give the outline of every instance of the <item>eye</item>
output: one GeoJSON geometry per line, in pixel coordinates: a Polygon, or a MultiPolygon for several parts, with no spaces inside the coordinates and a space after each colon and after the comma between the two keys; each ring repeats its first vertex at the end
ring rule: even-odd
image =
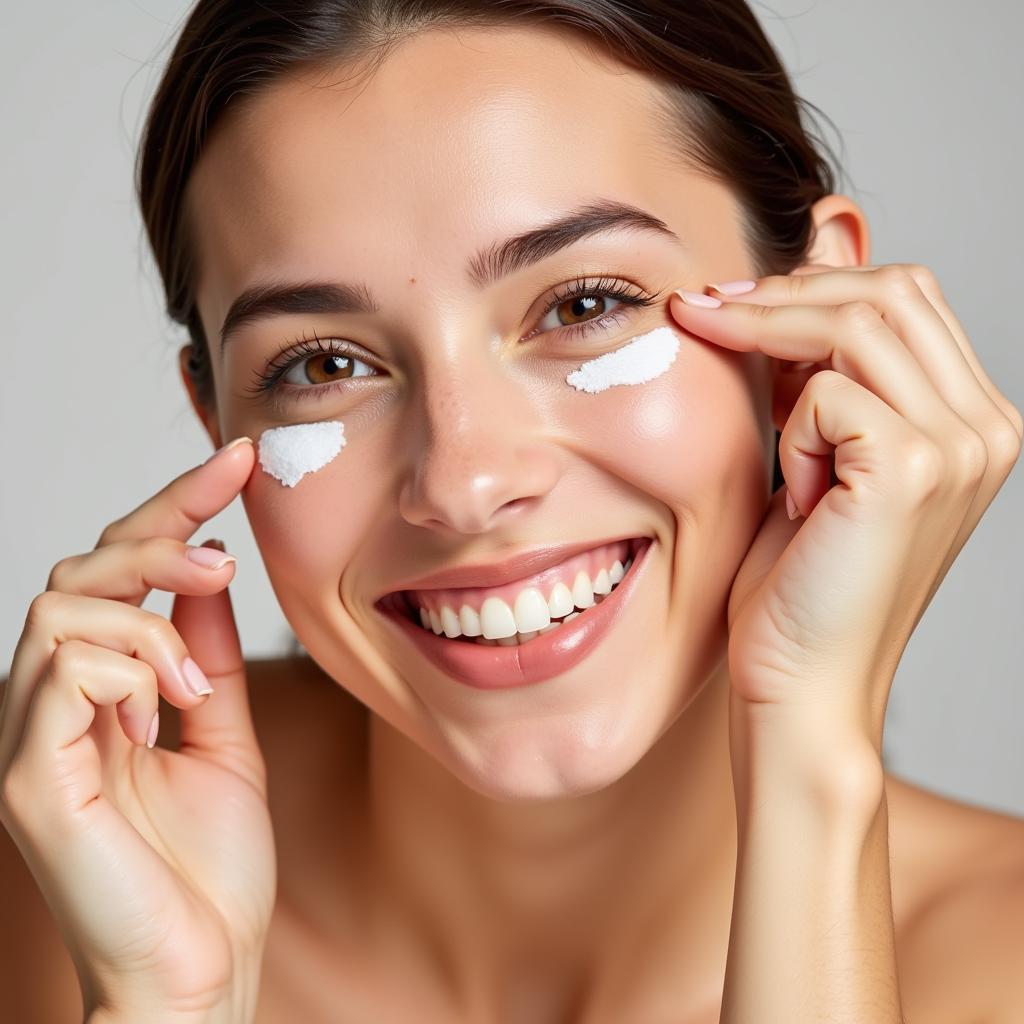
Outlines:
{"type": "Polygon", "coordinates": [[[562,301],[554,306],[545,317],[546,321],[554,315],[558,322],[545,325],[544,320],[539,326],[539,330],[552,329],[577,326],[607,313],[609,302],[618,303],[623,301],[607,296],[586,295],[562,301]]]}
{"type": "Polygon", "coordinates": [[[628,316],[631,307],[642,307],[651,305],[655,300],[642,292],[630,291],[624,282],[602,278],[595,282],[584,279],[577,279],[566,284],[548,307],[540,323],[523,340],[550,330],[581,334],[596,328],[610,328],[628,316]]]}
{"type": "Polygon", "coordinates": [[[253,382],[244,390],[256,400],[268,394],[290,398],[320,397],[339,388],[348,387],[347,380],[358,377],[374,377],[382,375],[377,368],[357,356],[356,348],[349,343],[338,339],[321,340],[314,332],[313,338],[301,337],[294,346],[285,349],[268,365],[265,371],[255,373],[253,382]]]}
{"type": "Polygon", "coordinates": [[[285,383],[299,387],[325,384],[338,380],[374,375],[376,370],[363,361],[338,352],[330,352],[296,360],[280,377],[285,383]]]}

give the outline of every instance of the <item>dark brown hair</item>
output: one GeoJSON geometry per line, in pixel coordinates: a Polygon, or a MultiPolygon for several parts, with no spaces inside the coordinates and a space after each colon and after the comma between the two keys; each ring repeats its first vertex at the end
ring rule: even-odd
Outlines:
{"type": "Polygon", "coordinates": [[[670,144],[684,161],[731,188],[742,211],[745,241],[757,274],[786,273],[805,259],[813,242],[812,204],[835,189],[834,171],[822,154],[832,152],[802,121],[802,108],[819,109],[796,95],[778,57],[745,0],[663,0],[659,2],[584,0],[536,3],[525,0],[198,0],[183,26],[148,111],[136,164],[136,186],[146,231],[164,287],[168,316],[188,328],[192,345],[190,371],[203,404],[214,406],[208,347],[195,302],[194,256],[184,198],[189,177],[213,128],[239,97],[255,95],[288,71],[351,63],[371,73],[405,37],[426,29],[537,23],[579,32],[627,64],[655,76],[664,86],[664,104],[655,112],[670,144]]]}

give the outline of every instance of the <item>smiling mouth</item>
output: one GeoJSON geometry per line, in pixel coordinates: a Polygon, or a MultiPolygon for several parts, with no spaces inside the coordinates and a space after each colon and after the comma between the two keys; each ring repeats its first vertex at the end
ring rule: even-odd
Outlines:
{"type": "Polygon", "coordinates": [[[379,603],[382,609],[401,614],[418,628],[456,642],[489,646],[518,646],[557,629],[602,603],[620,584],[632,567],[637,555],[651,543],[653,538],[642,536],[596,546],[526,578],[504,586],[484,588],[401,590],[385,596],[379,603]]]}

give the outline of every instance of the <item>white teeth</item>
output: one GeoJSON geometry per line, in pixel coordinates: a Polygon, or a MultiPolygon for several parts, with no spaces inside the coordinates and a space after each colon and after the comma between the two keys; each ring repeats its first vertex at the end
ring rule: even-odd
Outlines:
{"type": "Polygon", "coordinates": [[[476,610],[467,605],[463,605],[460,610],[459,615],[460,624],[463,635],[470,637],[478,637],[482,635],[482,628],[479,615],[476,610]]]}
{"type": "Polygon", "coordinates": [[[610,568],[601,568],[593,579],[584,570],[577,573],[571,589],[558,580],[546,601],[538,588],[528,587],[517,595],[514,609],[498,597],[487,597],[479,613],[467,604],[463,604],[457,614],[448,606],[442,606],[440,613],[422,607],[418,609],[420,621],[423,627],[452,639],[464,636],[486,645],[512,646],[529,640],[577,617],[580,612],[601,602],[622,579],[633,563],[633,557],[628,557],[624,563],[616,559],[610,568]]]}
{"type": "Polygon", "coordinates": [[[480,617],[483,634],[485,638],[491,639],[514,638],[517,628],[513,612],[507,603],[501,599],[493,596],[485,599],[481,608],[480,617]]]}
{"type": "Polygon", "coordinates": [[[462,631],[459,618],[449,606],[442,606],[440,617],[441,622],[445,636],[452,639],[462,635],[462,631]]]}
{"type": "Polygon", "coordinates": [[[585,609],[594,605],[594,598],[593,587],[590,579],[586,572],[580,570],[577,574],[574,581],[572,589],[572,595],[575,607],[581,609],[585,609]]]}
{"type": "Polygon", "coordinates": [[[516,596],[514,611],[515,624],[519,633],[535,632],[550,624],[551,618],[549,607],[540,590],[529,586],[516,596]]]}
{"type": "Polygon", "coordinates": [[[574,606],[572,593],[564,583],[560,581],[555,584],[548,601],[549,614],[551,618],[560,618],[574,610],[574,606]]]}

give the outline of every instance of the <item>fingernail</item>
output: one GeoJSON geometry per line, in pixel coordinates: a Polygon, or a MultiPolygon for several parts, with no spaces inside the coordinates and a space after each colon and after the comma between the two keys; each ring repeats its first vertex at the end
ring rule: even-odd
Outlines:
{"type": "Polygon", "coordinates": [[[221,568],[230,562],[236,562],[237,558],[211,547],[188,547],[186,557],[191,561],[206,568],[213,570],[221,568]]]}
{"type": "Polygon", "coordinates": [[[152,720],[148,733],[146,744],[148,748],[152,749],[155,745],[159,728],[159,711],[157,711],[152,720]]]}
{"type": "Polygon", "coordinates": [[[214,692],[206,676],[196,662],[190,657],[186,657],[182,664],[182,673],[189,690],[196,696],[202,696],[214,692]]]}
{"type": "Polygon", "coordinates": [[[210,462],[222,453],[242,443],[253,443],[251,438],[244,435],[233,440],[219,448],[205,460],[204,465],[210,462]]]}
{"type": "Polygon", "coordinates": [[[800,515],[799,511],[787,486],[786,497],[786,503],[788,515],[790,520],[793,520],[800,515]]]}
{"type": "Polygon", "coordinates": [[[716,308],[722,305],[722,301],[712,296],[708,296],[701,293],[695,293],[679,289],[676,293],[683,301],[689,305],[705,308],[716,308]]]}
{"type": "Polygon", "coordinates": [[[752,280],[740,280],[716,284],[712,283],[709,286],[726,295],[738,295],[746,293],[756,288],[757,282],[752,280]]]}

